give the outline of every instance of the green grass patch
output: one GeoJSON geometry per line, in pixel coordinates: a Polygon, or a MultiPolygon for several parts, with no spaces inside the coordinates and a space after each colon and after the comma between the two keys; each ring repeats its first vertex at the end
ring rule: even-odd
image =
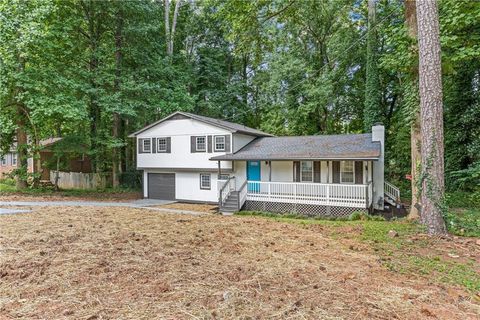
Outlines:
{"type": "Polygon", "coordinates": [[[423,252],[432,245],[432,241],[427,237],[417,237],[416,234],[424,233],[424,227],[419,224],[405,220],[379,221],[366,219],[362,220],[339,219],[312,218],[291,214],[282,215],[272,213],[253,211],[241,211],[238,215],[263,217],[277,221],[300,224],[306,226],[318,224],[326,227],[324,232],[334,239],[354,239],[368,244],[379,257],[382,264],[392,271],[409,275],[424,276],[428,277],[431,281],[459,285],[472,292],[480,291],[480,279],[473,263],[464,263],[446,260],[439,257],[426,256],[423,252]],[[395,237],[389,236],[390,229],[396,231],[399,235],[395,237]]]}
{"type": "Polygon", "coordinates": [[[426,276],[439,282],[453,284],[462,286],[472,292],[476,292],[480,291],[480,278],[474,268],[473,263],[463,263],[443,260],[441,257],[430,257],[414,255],[415,256],[405,256],[404,259],[392,259],[386,263],[387,267],[392,271],[405,274],[420,274],[426,276]]]}
{"type": "Polygon", "coordinates": [[[450,233],[461,236],[476,237],[480,237],[480,209],[451,209],[445,217],[447,227],[450,233]]]}
{"type": "Polygon", "coordinates": [[[16,191],[15,184],[15,182],[11,179],[3,179],[5,180],[0,180],[0,193],[3,192],[12,192],[16,191]]]}

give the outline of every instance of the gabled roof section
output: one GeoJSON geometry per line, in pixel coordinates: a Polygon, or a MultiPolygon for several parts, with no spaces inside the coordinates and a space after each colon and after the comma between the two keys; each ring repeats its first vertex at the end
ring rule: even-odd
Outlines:
{"type": "Polygon", "coordinates": [[[372,142],[372,136],[370,132],[367,134],[322,135],[309,136],[260,137],[254,140],[235,153],[222,155],[210,158],[210,160],[316,160],[376,160],[380,157],[381,149],[380,142],[372,142]]]}
{"type": "Polygon", "coordinates": [[[178,111],[164,118],[145,127],[140,130],[129,135],[129,137],[135,137],[139,134],[165,121],[177,118],[177,119],[183,117],[192,119],[218,127],[228,130],[232,132],[236,132],[260,137],[268,137],[273,135],[239,124],[230,122],[223,120],[207,117],[185,112],[178,111]]]}

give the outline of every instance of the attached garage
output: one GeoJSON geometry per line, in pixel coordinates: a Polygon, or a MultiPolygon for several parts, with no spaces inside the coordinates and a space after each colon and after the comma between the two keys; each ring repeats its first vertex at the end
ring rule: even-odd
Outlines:
{"type": "Polygon", "coordinates": [[[148,173],[148,198],[166,200],[175,200],[175,173],[148,173]]]}

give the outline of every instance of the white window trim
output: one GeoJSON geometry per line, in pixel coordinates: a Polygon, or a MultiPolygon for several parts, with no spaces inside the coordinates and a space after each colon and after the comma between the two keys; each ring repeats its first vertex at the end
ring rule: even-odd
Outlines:
{"type": "Polygon", "coordinates": [[[206,136],[197,136],[195,142],[196,142],[195,149],[196,151],[201,152],[205,152],[207,148],[207,140],[206,136]],[[198,140],[200,139],[203,138],[204,140],[204,148],[202,149],[198,148],[199,144],[198,140]]]}
{"type": "Polygon", "coordinates": [[[212,183],[211,178],[211,174],[209,173],[200,173],[199,177],[200,179],[200,189],[203,190],[211,190],[211,185],[212,183]],[[208,187],[207,187],[203,185],[203,181],[202,177],[204,176],[208,176],[209,178],[209,183],[208,187]]]}
{"type": "Polygon", "coordinates": [[[12,153],[12,166],[16,166],[17,164],[17,155],[16,153],[12,153]]]}
{"type": "Polygon", "coordinates": [[[147,138],[149,139],[144,139],[142,142],[142,152],[145,153],[151,153],[152,151],[151,139],[147,138]],[[148,140],[149,144],[149,149],[147,150],[146,151],[145,144],[148,140]]]}
{"type": "Polygon", "coordinates": [[[303,182],[310,183],[314,182],[314,165],[313,161],[300,161],[300,182],[303,182]],[[302,171],[303,173],[302,167],[302,163],[304,162],[310,162],[311,164],[311,175],[312,179],[310,180],[303,181],[303,176],[302,171]]]}
{"type": "Polygon", "coordinates": [[[225,151],[226,149],[226,137],[222,135],[223,136],[214,136],[214,151],[225,151]],[[220,142],[220,144],[223,144],[223,148],[217,148],[217,138],[219,138],[223,139],[223,142],[220,142]]]}
{"type": "Polygon", "coordinates": [[[165,137],[159,137],[161,138],[157,138],[157,153],[166,153],[168,148],[167,143],[167,138],[165,137]],[[160,141],[164,141],[165,142],[164,146],[165,144],[165,149],[160,149],[160,141]]]}
{"type": "Polygon", "coordinates": [[[341,161],[340,164],[340,183],[343,184],[355,184],[355,161],[341,161]],[[349,181],[347,182],[343,181],[343,174],[345,171],[343,170],[346,162],[351,162],[352,164],[352,176],[353,178],[351,182],[349,181]]]}

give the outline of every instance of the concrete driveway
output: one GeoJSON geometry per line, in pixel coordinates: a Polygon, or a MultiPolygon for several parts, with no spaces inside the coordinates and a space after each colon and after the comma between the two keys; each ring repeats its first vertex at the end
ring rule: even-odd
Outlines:
{"type": "MultiPolygon", "coordinates": [[[[22,206],[32,207],[39,206],[37,207],[52,206],[61,206],[102,207],[125,207],[146,209],[168,213],[188,214],[197,215],[202,215],[206,213],[202,212],[165,208],[152,207],[173,203],[176,201],[149,199],[140,199],[129,202],[113,202],[91,201],[1,201],[0,206],[22,206]]],[[[0,214],[12,214],[30,212],[32,210],[24,210],[0,208],[0,214]]]]}

